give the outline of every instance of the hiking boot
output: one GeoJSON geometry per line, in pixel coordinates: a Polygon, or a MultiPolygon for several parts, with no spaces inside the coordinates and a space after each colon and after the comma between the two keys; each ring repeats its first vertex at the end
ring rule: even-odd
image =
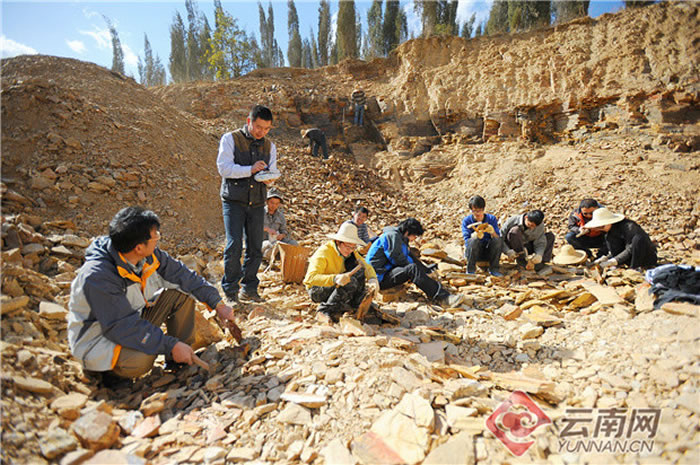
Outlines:
{"type": "Polygon", "coordinates": [[[498,277],[502,277],[505,275],[496,269],[489,269],[489,272],[491,276],[498,277]]]}
{"type": "Polygon", "coordinates": [[[438,300],[438,304],[444,307],[449,308],[453,308],[459,306],[463,301],[465,297],[461,294],[448,294],[448,295],[438,300]]]}
{"type": "Polygon", "coordinates": [[[256,302],[261,303],[259,302],[264,302],[264,299],[258,294],[257,290],[248,291],[241,289],[238,294],[239,300],[243,301],[256,302]]]}
{"type": "Polygon", "coordinates": [[[170,372],[174,374],[176,374],[183,369],[189,366],[188,364],[175,362],[174,360],[166,360],[163,367],[163,371],[166,372],[170,372]]]}
{"type": "Polygon", "coordinates": [[[235,305],[239,303],[238,295],[234,293],[235,294],[231,294],[227,293],[225,295],[226,299],[231,305],[235,305]]]}
{"type": "Polygon", "coordinates": [[[117,375],[111,371],[107,371],[105,372],[101,372],[101,380],[99,386],[107,388],[113,391],[129,388],[130,389],[133,385],[133,380],[130,378],[124,378],[117,375]]]}
{"type": "Polygon", "coordinates": [[[474,265],[472,266],[468,266],[467,269],[466,274],[470,275],[474,275],[476,272],[476,266],[474,265]]]}

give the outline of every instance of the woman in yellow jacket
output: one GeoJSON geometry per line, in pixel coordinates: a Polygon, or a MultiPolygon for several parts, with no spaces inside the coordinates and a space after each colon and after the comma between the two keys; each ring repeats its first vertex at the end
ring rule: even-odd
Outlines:
{"type": "Polygon", "coordinates": [[[379,284],[374,269],[369,265],[365,261],[356,250],[357,246],[366,246],[365,242],[358,237],[357,227],[353,224],[348,222],[341,225],[337,233],[329,236],[330,240],[323,244],[311,257],[304,283],[312,300],[321,304],[317,310],[327,315],[336,323],[342,314],[351,310],[360,309],[363,314],[371,304],[372,298],[379,288],[379,284]]]}

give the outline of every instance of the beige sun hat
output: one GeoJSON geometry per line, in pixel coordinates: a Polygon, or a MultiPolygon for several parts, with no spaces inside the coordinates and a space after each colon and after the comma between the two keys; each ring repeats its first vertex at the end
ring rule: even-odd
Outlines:
{"type": "Polygon", "coordinates": [[[594,210],[591,221],[587,222],[584,227],[587,228],[596,228],[615,223],[622,221],[626,217],[622,214],[616,214],[604,207],[594,210]]]}
{"type": "Polygon", "coordinates": [[[357,226],[349,222],[344,222],[340,227],[337,233],[327,236],[332,239],[355,244],[360,246],[364,246],[367,244],[359,238],[358,233],[357,226]]]}
{"type": "Polygon", "coordinates": [[[560,251],[553,259],[553,263],[559,265],[570,265],[583,263],[586,259],[587,255],[585,251],[577,250],[570,244],[567,244],[562,247],[560,251]]]}

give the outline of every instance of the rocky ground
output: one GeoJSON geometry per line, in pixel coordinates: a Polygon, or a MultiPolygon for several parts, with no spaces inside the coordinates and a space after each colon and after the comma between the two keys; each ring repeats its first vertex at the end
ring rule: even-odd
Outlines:
{"type": "MultiPolygon", "coordinates": [[[[346,463],[698,463],[700,403],[699,307],[674,303],[654,310],[639,270],[552,266],[540,274],[519,270],[504,259],[505,278],[465,274],[459,227],[469,196],[479,192],[499,219],[535,207],[545,209],[547,225],[562,246],[567,214],[584,196],[591,196],[642,224],[659,248],[661,262],[700,265],[697,86],[689,69],[698,64],[683,45],[693,37],[697,13],[676,21],[678,38],[663,36],[669,59],[653,48],[650,75],[622,82],[622,92],[601,75],[592,100],[611,102],[606,116],[580,121],[559,132],[516,119],[518,102],[494,98],[498,112],[469,107],[470,94],[449,100],[451,79],[464,55],[450,64],[435,41],[411,41],[387,61],[349,62],[319,70],[260,70],[235,81],[214,84],[196,83],[150,90],[94,65],[50,57],[21,57],[3,61],[2,106],[2,450],[2,463],[97,463],[210,464],[241,462],[346,463]],[[197,308],[198,354],[212,367],[209,372],[194,366],[176,373],[163,372],[162,363],[132,386],[109,390],[86,377],[68,351],[65,318],[70,284],[92,238],[103,233],[110,218],[123,204],[142,203],[162,215],[163,247],[214,283],[221,281],[223,233],[214,160],[220,134],[241,124],[250,105],[259,101],[273,106],[277,119],[271,138],[278,144],[286,213],[292,233],[312,250],[360,203],[371,208],[370,223],[376,231],[412,214],[428,229],[420,246],[424,261],[437,263],[439,280],[467,297],[460,308],[444,309],[431,305],[415,287],[379,296],[381,324],[362,323],[349,316],[336,325],[318,315],[301,285],[283,282],[278,266],[260,274],[265,305],[242,305],[236,309],[245,338],[240,345],[221,331],[205,308],[197,308]],[[593,416],[618,407],[628,424],[639,409],[661,409],[651,452],[576,452],[561,445],[573,408],[591,408],[593,416]],[[534,445],[521,457],[513,456],[486,426],[486,420],[515,389],[525,391],[554,423],[534,431],[534,445]],[[361,129],[350,126],[346,98],[358,81],[375,96],[368,111],[369,123],[361,129]],[[298,136],[300,127],[321,126],[330,137],[332,158],[325,162],[310,157],[298,136]],[[413,78],[428,84],[406,90],[403,111],[397,104],[410,61],[423,52],[435,58],[415,65],[413,78]],[[446,100],[461,116],[440,120],[446,100]],[[621,105],[639,86],[635,104],[621,105]],[[420,98],[429,112],[419,116],[420,98]]],[[[598,30],[625,38],[635,19],[627,13],[559,28],[570,44],[598,30]]],[[[696,7],[663,4],[638,13],[645,22],[671,35],[669,12],[696,7]]],[[[550,89],[540,96],[516,91],[541,110],[551,104],[550,89]]],[[[479,52],[484,67],[505,39],[497,37],[479,52]]],[[[638,62],[621,52],[617,73],[633,74],[638,62]]],[[[512,46],[532,48],[538,37],[528,35],[512,46]]],[[[547,29],[544,48],[563,40],[547,29]]],[[[590,60],[613,60],[591,47],[590,60]]]]}

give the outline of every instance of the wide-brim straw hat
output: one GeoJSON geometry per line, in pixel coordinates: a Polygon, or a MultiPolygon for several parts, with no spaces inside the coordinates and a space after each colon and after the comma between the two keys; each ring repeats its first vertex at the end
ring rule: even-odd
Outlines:
{"type": "Polygon", "coordinates": [[[583,226],[586,228],[596,228],[615,223],[622,221],[626,217],[622,214],[617,214],[613,213],[609,210],[604,207],[603,208],[599,208],[593,211],[592,219],[583,226]]]}
{"type": "Polygon", "coordinates": [[[583,263],[586,259],[587,255],[585,251],[577,250],[570,244],[567,244],[562,247],[560,251],[553,259],[553,263],[559,265],[570,265],[583,263]]]}
{"type": "Polygon", "coordinates": [[[329,238],[340,241],[345,242],[352,243],[360,246],[364,246],[367,244],[359,238],[358,233],[357,226],[349,222],[344,222],[340,227],[337,233],[328,236],[329,238]]]}

